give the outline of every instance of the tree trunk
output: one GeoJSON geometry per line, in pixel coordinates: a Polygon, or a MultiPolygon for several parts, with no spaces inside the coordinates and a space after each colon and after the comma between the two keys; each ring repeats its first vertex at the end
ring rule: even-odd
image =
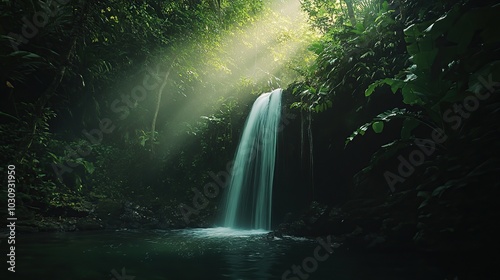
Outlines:
{"type": "Polygon", "coordinates": [[[354,28],[356,25],[356,20],[353,6],[352,1],[353,0],[345,0],[346,6],[347,6],[348,14],[351,24],[354,28]]]}
{"type": "Polygon", "coordinates": [[[152,122],[151,131],[150,142],[151,140],[151,153],[154,154],[154,144],[155,136],[156,122],[160,107],[161,100],[164,88],[165,88],[167,84],[168,78],[174,65],[176,59],[175,57],[172,61],[171,65],[164,77],[163,83],[160,88],[158,92],[156,107],[152,122]]]}

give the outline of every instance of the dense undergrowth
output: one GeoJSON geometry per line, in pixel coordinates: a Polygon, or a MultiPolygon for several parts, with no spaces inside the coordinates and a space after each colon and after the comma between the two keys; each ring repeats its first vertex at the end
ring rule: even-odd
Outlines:
{"type": "MultiPolygon", "coordinates": [[[[217,211],[220,196],[209,202],[209,206],[186,225],[178,210],[179,203],[191,203],[196,192],[213,179],[210,174],[226,170],[236,148],[244,121],[256,94],[286,84],[284,102],[294,117],[285,128],[282,152],[295,156],[293,165],[310,170],[306,179],[293,182],[298,188],[310,190],[304,204],[316,199],[327,205],[332,217],[327,227],[335,227],[340,206],[351,216],[350,233],[358,226],[386,237],[404,232],[405,241],[413,240],[425,247],[444,247],[474,236],[493,242],[486,233],[497,230],[488,224],[497,208],[489,198],[497,195],[499,162],[497,127],[500,101],[498,97],[500,34],[495,20],[500,8],[496,1],[382,1],[378,0],[340,1],[304,0],[301,4],[313,30],[302,27],[293,32],[286,18],[278,16],[262,1],[39,1],[5,1],[1,3],[0,71],[1,93],[0,120],[2,172],[15,163],[18,183],[16,200],[29,228],[36,228],[40,216],[54,219],[92,217],[78,226],[68,222],[62,230],[89,229],[111,226],[159,227],[210,226],[217,211]],[[278,39],[261,43],[266,47],[255,52],[270,52],[283,67],[272,73],[258,68],[259,54],[242,54],[238,40],[247,45],[258,44],[256,38],[231,37],[248,31],[248,26],[264,18],[272,19],[282,27],[275,32],[278,39]],[[280,53],[280,44],[308,43],[288,60],[280,53]],[[262,72],[265,78],[257,81],[244,75],[253,71],[262,72]],[[332,171],[336,174],[342,179],[327,178],[332,171]],[[437,241],[452,238],[451,244],[437,241]]],[[[45,229],[59,228],[45,225],[45,229]]]]}

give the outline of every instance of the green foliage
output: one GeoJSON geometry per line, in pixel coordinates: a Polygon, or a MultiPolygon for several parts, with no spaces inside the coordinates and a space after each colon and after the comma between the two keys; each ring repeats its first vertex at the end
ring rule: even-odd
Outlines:
{"type": "MultiPolygon", "coordinates": [[[[404,70],[393,78],[386,78],[376,81],[367,87],[364,96],[371,96],[378,86],[389,85],[393,93],[400,92],[403,97],[403,103],[410,105],[419,105],[433,121],[435,126],[439,126],[442,121],[442,109],[448,104],[463,100],[467,95],[466,91],[477,92],[484,90],[477,79],[481,75],[486,76],[491,73],[497,78],[498,68],[498,61],[491,61],[491,55],[500,33],[493,23],[500,10],[499,6],[488,6],[466,11],[460,5],[455,5],[452,9],[438,19],[408,26],[404,31],[407,50],[413,64],[404,70]],[[480,50],[477,46],[482,46],[480,50]]],[[[417,123],[406,123],[406,127],[414,127],[417,123]]],[[[407,129],[401,133],[407,137],[407,129]]]]}
{"type": "Polygon", "coordinates": [[[335,1],[327,1],[323,0],[319,1],[309,0],[303,0],[302,3],[302,9],[307,12],[309,16],[309,20],[313,26],[323,32],[327,32],[337,21],[343,21],[343,16],[338,20],[336,20],[335,16],[341,14],[342,14],[341,7],[341,2],[337,0],[335,1]]]}
{"type": "Polygon", "coordinates": [[[156,130],[154,133],[154,137],[151,132],[151,131],[138,130],[137,132],[139,143],[139,145],[145,148],[146,148],[147,145],[148,147],[151,146],[146,144],[152,141],[155,143],[153,144],[158,144],[157,138],[158,134],[158,133],[156,130]]]}
{"type": "MultiPolygon", "coordinates": [[[[358,20],[356,26],[343,25],[341,19],[338,24],[324,25],[326,35],[319,41],[312,44],[310,49],[315,51],[318,56],[310,75],[306,80],[306,87],[327,89],[316,91],[308,90],[308,94],[316,95],[316,97],[309,97],[305,100],[301,99],[302,105],[295,104],[294,107],[306,109],[310,107],[317,108],[317,113],[329,107],[335,107],[335,99],[342,95],[350,94],[355,100],[357,108],[363,105],[357,97],[362,88],[369,85],[373,80],[384,76],[398,73],[408,57],[401,50],[405,43],[399,38],[400,26],[395,20],[395,11],[390,9],[387,2],[371,1],[363,1],[357,4],[356,15],[358,20]],[[320,101],[328,99],[331,104],[321,105],[320,101]],[[306,105],[305,101],[309,101],[306,105]]],[[[310,10],[311,1],[303,8],[310,13],[311,20],[315,20],[314,16],[315,12],[310,10]]],[[[303,93],[304,89],[294,91],[298,93],[303,93]]],[[[315,7],[322,6],[315,2],[315,7]]],[[[318,25],[323,23],[317,21],[318,25]]]]}
{"type": "MultiPolygon", "coordinates": [[[[299,95],[302,101],[292,103],[290,108],[298,108],[304,111],[319,113],[324,111],[332,107],[332,101],[328,99],[327,94],[329,88],[323,87],[316,88],[309,86],[301,85],[307,89],[302,90],[299,95]]],[[[296,94],[297,90],[300,90],[301,86],[293,88],[292,94],[296,94]]]]}
{"type": "MultiPolygon", "coordinates": [[[[356,136],[360,135],[364,135],[370,126],[371,126],[375,133],[381,133],[384,127],[384,122],[388,122],[394,119],[398,118],[402,118],[409,121],[411,120],[412,125],[414,122],[420,123],[424,123],[420,114],[416,113],[410,112],[405,109],[394,108],[378,115],[371,121],[361,126],[348,137],[345,142],[345,145],[349,144],[356,136]]],[[[411,131],[411,129],[407,126],[406,131],[411,131]]]]}
{"type": "Polygon", "coordinates": [[[322,0],[306,0],[301,1],[303,10],[308,13],[311,25],[324,33],[331,32],[332,29],[341,28],[344,24],[352,27],[356,30],[358,28],[363,26],[363,21],[367,24],[375,18],[376,18],[382,8],[383,9],[388,10],[388,5],[387,1],[374,0],[336,0],[332,1],[322,0]],[[348,11],[346,3],[348,1],[352,3],[354,11],[353,11],[358,23],[358,26],[351,26],[350,24],[348,11]]]}
{"type": "MultiPolygon", "coordinates": [[[[404,38],[410,64],[392,77],[388,76],[375,80],[365,88],[365,96],[370,97],[374,94],[383,94],[388,85],[393,93],[402,95],[404,103],[419,113],[409,113],[410,108],[403,114],[397,107],[395,118],[399,115],[404,118],[401,129],[401,136],[392,142],[382,146],[372,157],[371,164],[356,176],[358,180],[383,162],[394,159],[403,149],[417,145],[416,140],[420,137],[429,140],[434,131],[441,131],[446,139],[444,143],[434,143],[437,152],[431,152],[432,161],[424,161],[420,169],[433,176],[422,180],[433,186],[426,186],[430,191],[424,193],[425,199],[418,211],[425,211],[428,201],[446,199],[446,195],[459,190],[463,192],[470,182],[478,183],[481,179],[496,174],[497,170],[492,161],[481,156],[484,152],[490,158],[496,158],[500,151],[495,143],[499,139],[493,135],[495,130],[493,123],[498,123],[498,109],[497,88],[493,86],[500,78],[498,39],[500,34],[495,22],[500,10],[499,4],[490,2],[476,3],[465,1],[458,3],[437,14],[428,12],[429,5],[424,5],[417,10],[420,18],[427,13],[425,20],[410,22],[404,29],[404,38]],[[451,121],[447,116],[451,112],[457,113],[470,99],[478,101],[477,107],[460,116],[460,122],[451,121]],[[480,101],[474,94],[487,94],[491,97],[480,101]],[[447,170],[441,174],[432,170],[447,170]],[[423,124],[428,127],[415,130],[423,124]],[[477,176],[479,168],[481,175],[477,176]]],[[[347,145],[355,136],[363,134],[369,126],[382,121],[381,116],[388,112],[375,117],[372,121],[361,126],[345,141],[347,145]]]]}
{"type": "MultiPolygon", "coordinates": [[[[46,207],[51,193],[57,189],[53,174],[50,167],[47,163],[51,162],[45,151],[51,142],[52,136],[48,129],[48,121],[55,117],[54,111],[47,108],[43,111],[41,116],[33,123],[33,108],[28,104],[24,104],[20,109],[24,112],[17,122],[0,124],[0,134],[3,135],[0,144],[0,151],[5,163],[16,165],[16,178],[20,183],[17,188],[17,193],[19,193],[19,203],[20,207],[30,206],[40,208],[46,207]],[[37,126],[40,128],[33,134],[33,126],[37,126]],[[25,149],[27,145],[31,146],[29,150],[25,149]]],[[[0,168],[3,170],[6,166],[0,168]]]]}
{"type": "MultiPolygon", "coordinates": [[[[50,69],[51,66],[50,63],[45,60],[40,56],[34,53],[26,51],[14,51],[4,55],[0,55],[0,62],[3,66],[1,70],[1,78],[2,76],[5,82],[9,81],[14,87],[20,83],[28,82],[27,77],[31,74],[42,69],[50,69]]],[[[6,44],[15,39],[5,36],[1,36],[0,41],[6,44]]]]}

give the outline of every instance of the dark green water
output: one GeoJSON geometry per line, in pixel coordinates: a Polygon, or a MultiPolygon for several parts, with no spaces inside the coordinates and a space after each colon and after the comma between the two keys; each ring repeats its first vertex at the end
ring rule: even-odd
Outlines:
{"type": "Polygon", "coordinates": [[[314,251],[320,244],[315,240],[292,238],[267,240],[264,232],[252,231],[231,231],[220,229],[202,229],[159,231],[120,231],[38,234],[18,237],[17,244],[16,274],[10,273],[8,279],[17,279],[128,280],[205,279],[250,280],[279,279],[324,279],[342,280],[361,279],[437,279],[444,280],[448,274],[435,266],[426,258],[412,254],[353,253],[345,248],[335,248],[330,256],[322,246],[317,252],[321,258],[329,257],[323,261],[316,261],[317,267],[313,266],[314,251]],[[301,267],[302,275],[289,274],[288,277],[282,278],[283,273],[294,265],[300,266],[307,257],[310,262],[306,264],[312,272],[308,273],[301,267]]]}

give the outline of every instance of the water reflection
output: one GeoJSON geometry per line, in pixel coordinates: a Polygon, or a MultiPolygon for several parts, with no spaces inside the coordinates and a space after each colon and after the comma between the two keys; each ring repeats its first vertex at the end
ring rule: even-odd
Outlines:
{"type": "Polygon", "coordinates": [[[204,244],[199,248],[198,254],[202,253],[207,250],[217,259],[221,259],[222,265],[219,262],[218,265],[221,269],[221,276],[225,279],[237,280],[240,279],[273,279],[277,277],[271,273],[271,269],[285,248],[285,246],[275,246],[272,241],[266,238],[268,232],[260,230],[238,230],[226,228],[214,228],[210,229],[183,230],[178,233],[187,237],[191,237],[193,242],[204,244]]]}
{"type": "MultiPolygon", "coordinates": [[[[135,280],[164,280],[168,279],[253,280],[281,279],[283,273],[293,265],[301,265],[304,259],[311,256],[318,243],[314,240],[292,238],[274,239],[268,240],[266,231],[246,230],[233,230],[223,228],[195,229],[160,231],[119,231],[55,234],[41,234],[19,237],[19,254],[16,260],[16,276],[23,280],[54,279],[69,279],[78,280],[113,279],[112,270],[121,272],[124,267],[128,275],[135,276],[135,280]]],[[[352,280],[373,279],[444,280],[443,273],[429,265],[425,259],[411,254],[386,254],[354,253],[338,250],[325,261],[318,265],[318,270],[310,274],[309,280],[319,279],[352,280]]],[[[289,279],[294,279],[291,274],[289,279]]]]}

